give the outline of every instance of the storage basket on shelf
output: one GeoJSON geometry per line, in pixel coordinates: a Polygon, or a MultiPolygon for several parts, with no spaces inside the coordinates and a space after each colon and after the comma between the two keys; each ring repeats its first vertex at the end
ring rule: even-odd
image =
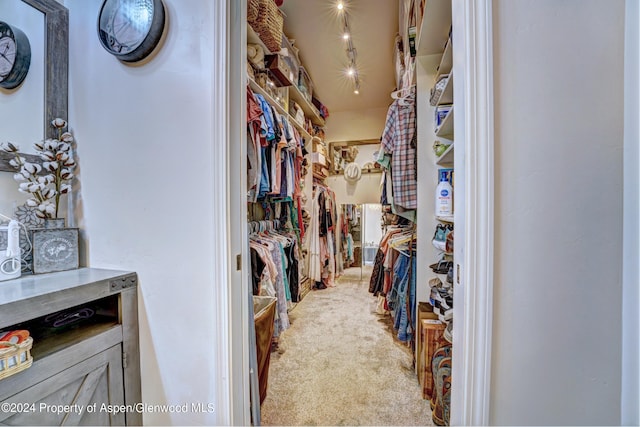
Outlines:
{"type": "Polygon", "coordinates": [[[254,22],[258,19],[259,15],[260,4],[260,0],[248,0],[247,5],[247,20],[250,24],[254,22]]]}
{"type": "Polygon", "coordinates": [[[269,51],[276,53],[280,51],[282,42],[283,34],[284,17],[278,7],[273,0],[260,0],[260,6],[258,16],[254,22],[249,22],[269,51]]]}
{"type": "Polygon", "coordinates": [[[30,351],[32,347],[33,341],[32,337],[29,337],[22,342],[18,344],[16,344],[6,341],[0,341],[0,380],[15,374],[28,368],[32,365],[33,361],[30,351]]]}

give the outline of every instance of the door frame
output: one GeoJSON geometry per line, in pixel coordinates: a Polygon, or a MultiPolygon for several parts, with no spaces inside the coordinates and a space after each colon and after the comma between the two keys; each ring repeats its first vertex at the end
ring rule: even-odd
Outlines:
{"type": "MultiPolygon", "coordinates": [[[[454,333],[454,346],[464,350],[454,352],[452,377],[454,381],[452,399],[452,424],[465,425],[487,425],[489,420],[493,277],[493,172],[493,77],[492,0],[452,0],[453,18],[458,28],[453,35],[458,40],[464,40],[463,58],[465,71],[464,87],[465,111],[465,212],[465,254],[461,267],[464,290],[463,320],[454,333]]],[[[225,72],[228,82],[226,96],[213,100],[214,111],[225,111],[226,141],[226,163],[230,176],[226,184],[229,213],[227,226],[228,288],[221,292],[225,306],[222,312],[225,334],[219,349],[218,377],[225,386],[218,386],[218,392],[228,394],[217,398],[226,407],[219,411],[221,424],[250,425],[248,334],[249,328],[248,292],[249,253],[246,234],[246,187],[246,162],[241,161],[246,155],[246,135],[242,121],[246,108],[246,14],[247,0],[226,2],[226,36],[223,51],[227,62],[225,72]]]]}
{"type": "Polygon", "coordinates": [[[456,214],[456,236],[461,227],[463,237],[462,245],[456,245],[456,260],[462,260],[455,285],[457,296],[462,290],[462,297],[455,297],[454,318],[452,376],[451,425],[487,425],[489,421],[493,307],[494,225],[494,116],[492,0],[452,0],[453,39],[457,41],[454,51],[454,70],[461,69],[462,73],[454,72],[456,76],[463,75],[461,81],[454,79],[456,103],[462,102],[463,108],[456,110],[456,120],[461,115],[462,125],[456,128],[456,135],[462,135],[464,150],[455,152],[456,160],[464,165],[462,173],[456,172],[457,194],[463,193],[463,200],[456,202],[455,212],[463,211],[463,224],[459,224],[456,214]]]}

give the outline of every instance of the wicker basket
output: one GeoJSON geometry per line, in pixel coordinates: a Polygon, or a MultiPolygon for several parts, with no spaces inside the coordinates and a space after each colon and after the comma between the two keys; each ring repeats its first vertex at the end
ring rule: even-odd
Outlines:
{"type": "Polygon", "coordinates": [[[259,16],[260,4],[260,0],[248,0],[247,5],[247,20],[249,24],[253,23],[257,20],[259,16]]]}
{"type": "Polygon", "coordinates": [[[32,347],[33,341],[32,337],[29,337],[19,344],[15,344],[5,341],[0,341],[0,380],[10,376],[26,369],[32,365],[33,361],[30,351],[32,347]]]}
{"type": "Polygon", "coordinates": [[[280,51],[282,42],[283,34],[284,17],[278,7],[273,0],[260,0],[260,7],[257,19],[251,24],[269,51],[275,53],[280,51]]]}

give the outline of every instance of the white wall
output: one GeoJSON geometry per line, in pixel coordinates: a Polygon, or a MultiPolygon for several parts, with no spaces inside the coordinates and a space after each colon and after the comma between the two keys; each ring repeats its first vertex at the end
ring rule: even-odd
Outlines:
{"type": "Polygon", "coordinates": [[[640,181],[639,177],[640,159],[640,151],[638,145],[640,134],[638,118],[640,114],[639,105],[640,91],[639,78],[640,34],[639,30],[640,14],[640,7],[637,0],[626,0],[625,21],[625,83],[624,100],[625,104],[624,121],[624,191],[623,300],[622,314],[623,318],[622,335],[622,394],[621,421],[623,425],[640,425],[640,411],[638,403],[640,400],[639,385],[640,378],[639,365],[640,356],[638,335],[640,322],[638,308],[640,304],[639,288],[640,230],[639,224],[640,210],[639,206],[640,194],[640,181]]]}
{"type": "MultiPolygon", "coordinates": [[[[325,131],[325,140],[328,144],[332,142],[366,140],[379,140],[383,131],[388,107],[358,111],[347,111],[332,113],[327,120],[325,131]]],[[[355,183],[349,183],[341,176],[331,176],[326,179],[327,185],[333,189],[336,194],[337,203],[346,204],[380,203],[380,174],[363,174],[361,180],[355,183]]],[[[371,161],[367,148],[364,148],[362,154],[357,157],[357,163],[362,164],[371,161]]]]}
{"type": "Polygon", "coordinates": [[[495,110],[495,278],[490,423],[502,425],[615,425],[620,423],[622,270],[623,64],[624,0],[575,0],[559,2],[554,0],[497,0],[493,2],[495,110]]]}
{"type": "Polygon", "coordinates": [[[337,204],[353,204],[376,203],[380,203],[380,198],[381,190],[380,188],[381,174],[377,173],[362,174],[360,180],[354,183],[347,182],[342,175],[331,176],[325,179],[326,184],[333,190],[336,196],[336,200],[337,204]]]}
{"type": "MultiPolygon", "coordinates": [[[[143,400],[150,404],[217,403],[221,398],[215,390],[230,379],[216,376],[216,366],[224,362],[216,358],[226,329],[215,317],[226,302],[216,300],[217,288],[226,286],[224,255],[216,253],[215,242],[225,239],[225,179],[224,138],[217,139],[214,122],[225,115],[212,109],[213,99],[225,95],[216,91],[215,78],[224,78],[224,58],[217,57],[225,38],[215,38],[218,27],[224,35],[224,9],[215,2],[165,0],[169,17],[169,30],[162,49],[146,65],[126,66],[102,49],[96,34],[96,22],[102,0],[66,0],[70,18],[70,124],[77,140],[80,188],[79,225],[84,228],[89,266],[137,271],[139,275],[139,306],[143,400]]],[[[227,424],[228,408],[216,406],[216,413],[162,413],[144,414],[145,425],[227,424]]]]}

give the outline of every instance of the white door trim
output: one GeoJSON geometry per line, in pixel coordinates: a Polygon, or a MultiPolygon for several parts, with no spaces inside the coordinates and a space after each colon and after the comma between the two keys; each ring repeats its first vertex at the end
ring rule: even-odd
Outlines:
{"type": "MultiPolygon", "coordinates": [[[[461,41],[458,46],[463,45],[465,140],[465,253],[461,272],[464,292],[463,320],[454,333],[454,348],[459,349],[453,352],[452,425],[487,425],[489,421],[493,285],[493,210],[494,206],[493,179],[493,69],[492,0],[453,0],[455,29],[454,38],[461,41]]],[[[221,406],[220,424],[249,425],[250,415],[248,384],[248,312],[243,301],[248,301],[248,279],[235,269],[235,254],[242,254],[242,271],[248,271],[245,228],[246,204],[243,167],[235,167],[245,154],[246,137],[238,117],[234,119],[234,112],[242,111],[244,104],[246,41],[246,0],[230,2],[229,10],[221,6],[227,17],[226,42],[219,57],[226,57],[226,77],[228,84],[226,96],[213,101],[214,111],[231,113],[225,117],[226,165],[230,174],[226,183],[229,214],[227,225],[227,243],[223,249],[229,273],[228,290],[218,292],[227,303],[219,316],[225,327],[218,354],[220,358],[217,393],[229,393],[225,396],[218,395],[218,402],[227,406],[225,411],[221,406]]]]}
{"type": "MultiPolygon", "coordinates": [[[[214,352],[213,370],[218,381],[210,386],[213,394],[215,392],[215,404],[217,424],[229,424],[231,419],[232,395],[233,383],[229,375],[232,359],[230,330],[232,311],[230,303],[230,287],[225,285],[230,281],[228,267],[229,250],[223,242],[212,242],[213,256],[211,261],[213,265],[211,283],[219,283],[224,285],[214,287],[214,299],[212,305],[217,303],[214,316],[219,332],[217,342],[212,345],[214,352]]],[[[226,160],[229,156],[229,131],[226,112],[230,94],[227,89],[227,84],[229,69],[224,67],[220,72],[212,74],[211,79],[212,92],[210,96],[211,111],[215,112],[211,118],[211,144],[210,161],[213,166],[211,173],[211,180],[220,183],[219,188],[225,188],[225,192],[210,195],[214,200],[214,206],[228,206],[228,189],[234,180],[229,178],[226,160]],[[216,145],[215,141],[226,141],[216,145]]],[[[210,6],[210,12],[215,25],[208,36],[225,42],[228,36],[228,9],[225,2],[213,2],[210,6]]],[[[229,209],[221,208],[218,218],[223,220],[215,221],[212,226],[216,236],[229,237],[229,209]]],[[[224,58],[227,54],[228,46],[226,42],[212,43],[213,51],[211,69],[215,68],[218,58],[224,58]]]]}
{"type": "Polygon", "coordinates": [[[623,232],[623,287],[622,310],[622,340],[621,425],[638,425],[640,421],[640,412],[638,408],[639,392],[639,376],[638,363],[639,357],[638,342],[639,320],[638,308],[640,299],[638,289],[640,270],[638,266],[640,233],[639,219],[640,181],[640,151],[638,145],[640,131],[638,123],[640,90],[639,83],[640,32],[638,25],[640,14],[640,8],[637,0],[626,0],[625,5],[624,80],[624,155],[623,232]]]}
{"type": "Polygon", "coordinates": [[[227,89],[229,97],[227,103],[229,137],[226,142],[229,146],[227,164],[230,179],[228,184],[229,232],[226,243],[229,249],[229,263],[230,279],[228,283],[230,296],[230,349],[230,370],[224,374],[231,379],[231,394],[232,416],[229,424],[238,425],[251,425],[250,403],[249,338],[249,270],[249,249],[247,232],[246,161],[246,93],[247,81],[246,66],[247,0],[225,2],[228,6],[227,54],[228,68],[227,89]]]}
{"type": "Polygon", "coordinates": [[[457,49],[462,48],[459,64],[454,57],[454,67],[463,67],[463,111],[464,166],[463,177],[464,209],[462,269],[460,273],[463,296],[462,316],[453,315],[462,320],[461,324],[455,322],[452,369],[452,394],[451,425],[489,425],[493,303],[494,228],[494,128],[492,0],[453,0],[454,42],[457,49]]]}

